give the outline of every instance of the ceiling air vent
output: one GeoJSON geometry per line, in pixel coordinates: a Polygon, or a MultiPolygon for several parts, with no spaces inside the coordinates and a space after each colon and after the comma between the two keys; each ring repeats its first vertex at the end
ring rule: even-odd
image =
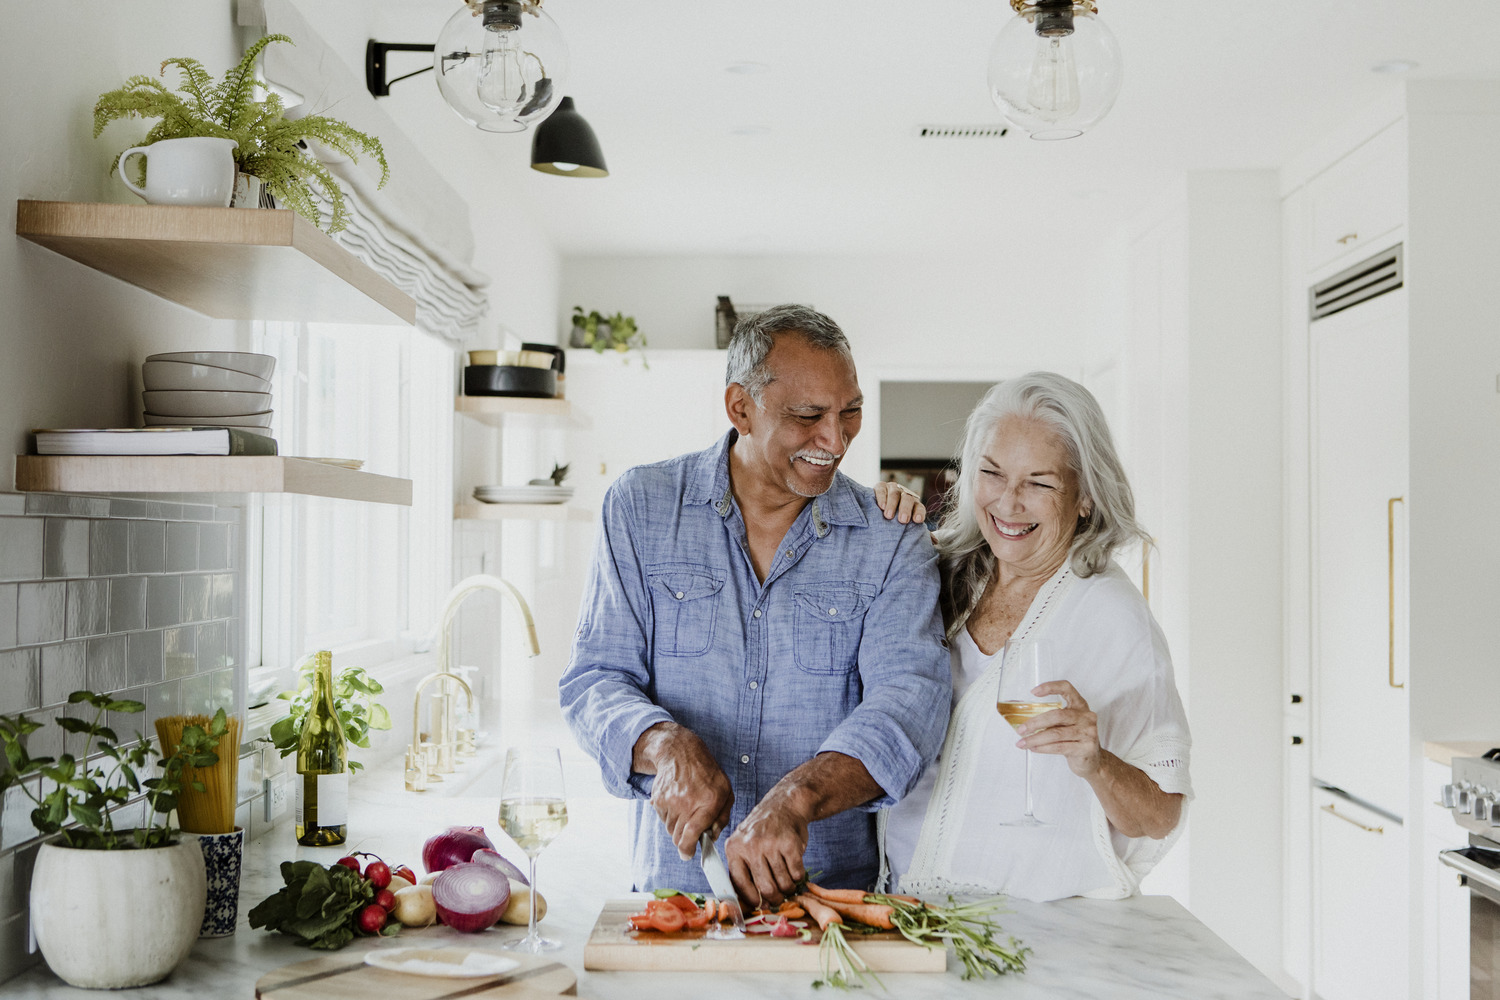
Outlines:
{"type": "Polygon", "coordinates": [[[924,125],[918,127],[916,132],[917,138],[932,139],[952,139],[956,138],[973,139],[996,139],[1004,137],[1008,132],[1008,128],[1002,125],[924,125]]]}
{"type": "Polygon", "coordinates": [[[1404,279],[1403,244],[1398,244],[1339,273],[1309,289],[1309,319],[1314,320],[1323,318],[1401,287],[1404,279]]]}

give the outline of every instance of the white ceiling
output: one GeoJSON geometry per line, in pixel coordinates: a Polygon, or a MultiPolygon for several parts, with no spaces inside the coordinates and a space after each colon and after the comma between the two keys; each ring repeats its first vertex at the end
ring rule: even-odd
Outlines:
{"type": "MultiPolygon", "coordinates": [[[[762,0],[752,3],[723,0],[545,0],[572,49],[572,73],[564,88],[598,134],[612,174],[600,180],[562,178],[514,168],[529,152],[529,136],[492,136],[495,160],[563,255],[963,252],[1024,251],[1028,243],[1097,239],[1186,170],[1277,168],[1333,126],[1400,84],[1370,67],[1395,58],[1417,62],[1411,77],[1500,77],[1500,3],[1440,4],[1433,0],[1099,0],[1101,16],[1117,35],[1125,65],[1124,88],[1112,113],[1096,130],[1078,139],[1045,144],[1014,133],[999,140],[917,139],[922,124],[991,124],[1001,121],[984,84],[988,47],[1011,10],[1005,0],[762,0]],[[741,61],[764,64],[765,72],[740,75],[726,68],[741,61]]],[[[454,0],[382,0],[378,29],[435,36],[454,0]]],[[[432,86],[388,104],[397,119],[447,113],[432,86]]]]}

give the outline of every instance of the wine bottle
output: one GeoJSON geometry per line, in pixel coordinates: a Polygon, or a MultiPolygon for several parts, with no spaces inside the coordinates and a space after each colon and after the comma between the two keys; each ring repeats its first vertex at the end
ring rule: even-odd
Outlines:
{"type": "Polygon", "coordinates": [[[299,844],[310,846],[326,846],[344,843],[347,835],[348,789],[347,753],[345,735],[334,704],[331,652],[325,650],[316,653],[312,700],[303,723],[297,750],[297,780],[296,838],[299,844]]]}

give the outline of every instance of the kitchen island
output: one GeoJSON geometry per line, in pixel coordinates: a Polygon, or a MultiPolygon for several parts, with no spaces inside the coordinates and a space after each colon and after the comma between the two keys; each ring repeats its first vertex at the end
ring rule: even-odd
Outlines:
{"type": "MultiPolygon", "coordinates": [[[[1042,905],[1013,900],[998,918],[1003,928],[1032,949],[1026,974],[965,983],[951,954],[946,973],[880,975],[891,995],[913,1000],[974,996],[1059,1000],[1160,1000],[1164,998],[1278,1000],[1286,995],[1170,897],[1148,896],[1119,901],[1072,899],[1042,905]]],[[[427,836],[451,825],[481,825],[507,856],[522,863],[525,857],[497,831],[499,777],[494,754],[486,753],[429,793],[404,792],[398,760],[374,766],[352,783],[350,841],[341,848],[300,848],[285,821],[247,846],[238,933],[228,938],[199,941],[189,959],[165,981],[118,995],[143,1000],[250,1000],[257,980],[270,970],[327,954],[294,946],[285,937],[247,928],[246,912],[281,886],[279,861],[310,857],[328,865],[351,850],[364,850],[420,870],[420,846],[427,836]]],[[[811,975],[800,973],[690,973],[592,972],[583,970],[583,947],[606,899],[625,897],[630,891],[625,803],[604,793],[595,765],[547,725],[547,735],[562,744],[571,824],[538,861],[538,882],[550,908],[542,928],[565,946],[551,955],[578,975],[578,996],[603,1000],[657,1000],[666,981],[674,995],[744,1000],[768,997],[828,997],[829,990],[813,990],[811,975]]],[[[503,927],[465,936],[441,927],[404,932],[396,938],[359,938],[341,953],[352,958],[369,949],[417,945],[495,948],[524,934],[524,928],[503,927]]],[[[0,994],[15,1000],[80,1000],[100,993],[67,987],[42,965],[0,986],[0,994]]],[[[121,901],[121,919],[152,919],[121,901]]],[[[856,995],[880,996],[879,988],[856,995]]]]}

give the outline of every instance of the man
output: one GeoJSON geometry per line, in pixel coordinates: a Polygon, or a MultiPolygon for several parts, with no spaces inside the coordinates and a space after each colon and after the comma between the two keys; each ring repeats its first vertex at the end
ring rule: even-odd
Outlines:
{"type": "Polygon", "coordinates": [[[608,790],[637,800],[631,827],[634,887],[703,890],[706,883],[693,856],[700,833],[729,834],[724,847],[735,888],[751,903],[777,903],[810,871],[832,887],[870,888],[880,872],[872,812],[903,797],[942,744],[952,688],[937,607],[938,578],[933,548],[921,526],[885,520],[870,491],[838,473],[838,465],[860,427],[862,398],[846,338],[829,318],[802,306],[780,306],[740,323],[730,345],[725,401],[733,429],[710,450],[630,470],[609,489],[570,666],[561,681],[562,710],[579,744],[599,761],[608,790]]]}

